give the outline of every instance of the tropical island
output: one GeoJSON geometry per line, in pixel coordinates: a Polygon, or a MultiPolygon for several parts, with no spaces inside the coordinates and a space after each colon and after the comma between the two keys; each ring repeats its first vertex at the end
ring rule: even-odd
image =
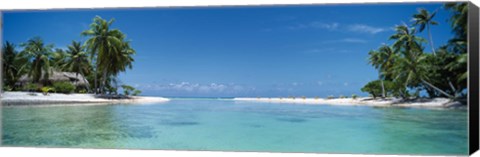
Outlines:
{"type": "Polygon", "coordinates": [[[4,34],[2,45],[2,91],[0,97],[2,105],[1,146],[38,147],[181,150],[253,152],[432,155],[468,155],[469,141],[467,102],[468,91],[467,48],[467,7],[472,3],[432,3],[355,4],[222,7],[184,7],[53,10],[2,11],[4,34]]]}
{"type": "MultiPolygon", "coordinates": [[[[360,97],[353,93],[351,98],[341,95],[337,97],[332,95],[322,99],[318,97],[312,98],[290,96],[283,98],[234,98],[239,101],[257,101],[314,104],[322,104],[341,105],[348,104],[374,106],[390,106],[449,107],[466,107],[467,69],[467,3],[446,3],[443,7],[451,12],[450,22],[454,36],[449,40],[448,44],[435,47],[430,29],[439,23],[434,20],[436,11],[430,12],[424,9],[420,9],[413,16],[410,24],[404,23],[395,27],[395,33],[388,39],[392,44],[385,44],[369,52],[369,62],[378,72],[378,79],[367,83],[360,91],[369,93],[369,97],[360,97]],[[429,40],[417,35],[421,33],[428,33],[429,40]]],[[[124,33],[117,29],[110,29],[114,19],[108,21],[98,16],[93,19],[89,30],[82,31],[81,35],[88,38],[83,44],[74,40],[66,50],[55,48],[53,44],[47,44],[39,37],[35,37],[19,45],[24,49],[17,53],[15,44],[6,42],[3,48],[3,86],[2,103],[7,104],[64,103],[101,102],[132,102],[132,100],[165,101],[169,99],[163,98],[156,99],[137,97],[142,92],[129,85],[121,84],[117,77],[120,73],[132,68],[133,56],[136,52],[131,46],[124,33]],[[123,93],[119,93],[118,89],[122,89],[123,93]]]]}
{"type": "Polygon", "coordinates": [[[89,30],[81,31],[81,35],[89,38],[83,43],[73,41],[66,50],[58,48],[54,48],[53,44],[44,43],[41,37],[34,37],[19,46],[24,49],[19,52],[16,51],[16,45],[7,41],[3,47],[2,59],[3,73],[3,84],[2,103],[7,105],[20,104],[41,104],[64,103],[146,103],[169,101],[165,98],[155,97],[143,97],[137,96],[142,92],[129,85],[121,84],[117,77],[120,73],[132,68],[133,56],[136,52],[130,45],[130,41],[126,39],[126,35],[119,30],[110,28],[115,19],[107,21],[99,16],[95,16],[89,30]],[[118,91],[121,88],[123,92],[121,95],[118,91]]]}
{"type": "Polygon", "coordinates": [[[324,99],[320,98],[306,98],[302,96],[296,99],[293,95],[286,98],[238,98],[235,100],[252,101],[295,103],[345,105],[346,104],[355,105],[380,106],[424,107],[438,107],[442,108],[459,107],[466,107],[468,70],[467,72],[467,19],[468,7],[467,3],[445,3],[444,9],[449,10],[451,14],[450,22],[454,36],[449,40],[448,44],[435,47],[433,41],[433,35],[429,29],[439,24],[434,19],[436,11],[431,12],[421,8],[413,16],[410,24],[404,23],[395,27],[395,34],[391,35],[388,40],[393,42],[391,45],[385,44],[376,49],[369,52],[369,64],[378,70],[378,79],[367,83],[360,91],[370,93],[370,97],[364,98],[357,98],[358,96],[354,94],[350,97],[341,95],[337,99],[333,95],[324,99]],[[428,33],[429,40],[417,35],[421,33],[428,33]],[[426,95],[421,96],[421,92],[426,92],[426,95]]]}

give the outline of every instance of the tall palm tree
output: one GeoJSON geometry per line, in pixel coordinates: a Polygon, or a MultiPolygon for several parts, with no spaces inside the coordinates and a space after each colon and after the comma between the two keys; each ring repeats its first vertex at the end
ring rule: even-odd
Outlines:
{"type": "Polygon", "coordinates": [[[35,37],[31,39],[29,39],[26,43],[22,43],[21,47],[24,47],[23,53],[27,56],[32,59],[32,63],[29,71],[28,74],[29,77],[32,77],[33,82],[40,82],[41,77],[44,81],[47,81],[51,73],[50,58],[52,54],[52,50],[53,46],[52,44],[45,45],[43,41],[40,37],[35,37]]]}
{"type": "MultiPolygon", "coordinates": [[[[81,35],[90,37],[85,43],[86,47],[90,52],[90,56],[92,60],[95,58],[95,93],[98,93],[97,80],[97,74],[100,70],[103,74],[103,80],[105,80],[108,70],[110,60],[113,55],[112,53],[118,51],[122,44],[122,40],[117,37],[122,36],[122,32],[116,29],[110,29],[110,27],[114,21],[114,19],[109,20],[108,22],[100,17],[101,16],[97,16],[93,19],[93,23],[90,25],[90,29],[82,32],[81,35]]],[[[106,81],[102,81],[102,85],[103,87],[106,81]]]]}
{"type": "Polygon", "coordinates": [[[456,34],[456,38],[464,39],[466,41],[468,26],[468,3],[464,2],[449,2],[444,5],[445,9],[450,10],[452,14],[452,15],[449,21],[450,21],[454,32],[456,34]]]}
{"type": "Polygon", "coordinates": [[[378,52],[380,52],[382,60],[382,63],[380,67],[385,76],[386,77],[390,79],[391,79],[391,69],[394,65],[396,60],[396,56],[397,54],[393,49],[393,48],[389,46],[384,44],[378,50],[378,52]]]}
{"type": "Polygon", "coordinates": [[[381,81],[382,91],[382,98],[386,97],[385,87],[384,82],[385,79],[390,78],[390,71],[394,64],[395,58],[396,53],[395,52],[391,47],[386,45],[382,45],[377,51],[371,51],[369,52],[370,58],[369,57],[370,62],[369,63],[371,64],[378,70],[379,74],[379,80],[381,81]]]}
{"type": "Polygon", "coordinates": [[[59,48],[55,49],[53,53],[52,52],[51,61],[51,66],[54,68],[58,69],[62,69],[62,65],[63,66],[66,64],[67,54],[63,49],[57,49],[59,48]]]}
{"type": "Polygon", "coordinates": [[[432,35],[431,33],[430,26],[433,25],[437,25],[439,24],[435,21],[433,21],[433,17],[436,15],[436,11],[431,14],[426,10],[422,8],[418,10],[418,13],[413,15],[414,26],[419,26],[419,32],[421,32],[426,28],[427,28],[430,44],[432,51],[432,52],[435,56],[436,52],[433,43],[432,35]]]}
{"type": "Polygon", "coordinates": [[[383,61],[382,54],[380,52],[376,51],[370,51],[369,53],[370,57],[369,59],[369,63],[374,66],[374,68],[378,70],[378,75],[379,79],[381,82],[382,94],[382,98],[385,98],[386,94],[385,93],[385,89],[383,79],[384,79],[383,76],[384,76],[381,69],[382,59],[383,61]]]}
{"type": "Polygon", "coordinates": [[[429,87],[450,98],[453,98],[453,96],[444,91],[439,88],[428,82],[428,77],[426,77],[428,70],[428,64],[426,64],[426,60],[427,56],[423,54],[423,48],[420,44],[426,40],[422,38],[415,35],[416,31],[415,28],[409,28],[405,25],[401,25],[396,27],[397,34],[391,35],[390,39],[396,40],[393,45],[396,51],[400,51],[403,57],[398,57],[395,65],[393,69],[396,79],[403,80],[405,88],[408,88],[409,85],[414,85],[422,83],[429,87]]]}
{"type": "Polygon", "coordinates": [[[396,40],[392,45],[396,53],[397,52],[402,51],[404,55],[409,55],[409,53],[420,52],[422,48],[421,43],[425,42],[427,41],[423,38],[416,36],[416,29],[414,28],[410,28],[405,24],[402,25],[399,25],[395,27],[396,32],[397,33],[389,37],[390,40],[396,40]]]}
{"type": "Polygon", "coordinates": [[[26,67],[29,65],[28,58],[18,53],[15,49],[16,46],[14,44],[7,41],[3,47],[2,54],[2,63],[3,69],[2,73],[4,86],[13,87],[16,82],[20,76],[24,74],[26,70],[26,67]]]}
{"type": "MultiPolygon", "coordinates": [[[[68,71],[75,72],[77,77],[80,73],[82,75],[85,80],[86,78],[86,73],[87,75],[90,71],[90,66],[91,66],[87,52],[84,51],[84,46],[83,48],[80,42],[78,42],[72,41],[72,44],[68,46],[67,54],[67,58],[65,63],[62,67],[63,70],[68,71]]],[[[89,90],[89,88],[87,85],[87,90],[89,90]]],[[[87,82],[86,80],[83,81],[87,82]]]]}

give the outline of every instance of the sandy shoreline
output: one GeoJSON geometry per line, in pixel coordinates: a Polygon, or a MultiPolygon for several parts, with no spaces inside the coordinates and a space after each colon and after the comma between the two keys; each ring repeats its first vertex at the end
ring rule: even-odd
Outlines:
{"type": "Polygon", "coordinates": [[[409,101],[403,101],[397,98],[381,99],[373,99],[369,97],[364,97],[360,98],[355,98],[357,99],[349,98],[339,98],[329,99],[317,98],[319,99],[311,98],[294,98],[296,99],[290,98],[234,98],[234,100],[239,101],[267,102],[268,103],[287,103],[300,104],[323,105],[328,105],[363,106],[386,107],[409,107],[432,108],[458,108],[465,107],[465,105],[461,105],[457,102],[453,102],[452,100],[445,98],[421,99],[409,101]]]}
{"type": "Polygon", "coordinates": [[[166,102],[170,99],[159,97],[154,97],[134,96],[130,99],[112,99],[98,98],[91,94],[63,94],[51,93],[47,95],[43,95],[42,93],[20,92],[4,92],[1,96],[1,101],[2,105],[26,105],[49,104],[95,104],[93,103],[102,104],[123,103],[128,104],[142,104],[155,103],[166,102]]]}

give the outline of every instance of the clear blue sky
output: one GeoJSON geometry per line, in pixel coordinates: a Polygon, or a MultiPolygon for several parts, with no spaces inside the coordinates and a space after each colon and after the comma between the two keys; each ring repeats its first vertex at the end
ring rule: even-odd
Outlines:
{"type": "MultiPolygon", "coordinates": [[[[112,28],[118,28],[132,40],[132,46],[137,52],[133,69],[119,76],[122,82],[142,89],[144,95],[181,96],[297,96],[306,96],[349,95],[353,94],[362,95],[360,88],[366,83],[377,78],[377,71],[369,65],[367,60],[369,51],[378,47],[383,43],[392,43],[387,38],[394,33],[393,27],[404,22],[409,23],[417,8],[425,8],[430,11],[440,9],[435,19],[441,24],[432,28],[435,46],[445,44],[452,35],[447,20],[450,14],[441,7],[442,3],[412,4],[327,5],[307,6],[277,6],[177,8],[116,9],[33,11],[4,11],[4,40],[18,44],[38,35],[48,43],[54,43],[57,48],[64,48],[74,40],[83,42],[87,39],[80,36],[80,32],[87,29],[93,18],[98,15],[106,19],[116,18],[112,28]]],[[[420,34],[426,38],[427,32],[420,34]]]]}

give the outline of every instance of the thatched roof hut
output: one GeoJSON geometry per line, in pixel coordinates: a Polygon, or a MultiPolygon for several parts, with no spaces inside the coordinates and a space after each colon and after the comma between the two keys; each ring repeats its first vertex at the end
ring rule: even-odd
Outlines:
{"type": "MultiPolygon", "coordinates": [[[[67,81],[71,83],[76,86],[89,86],[89,83],[83,75],[71,72],[66,72],[52,71],[48,79],[48,82],[60,82],[67,81]]],[[[19,79],[17,83],[18,85],[22,85],[27,83],[32,82],[32,78],[25,74],[19,79]]],[[[45,79],[42,75],[42,78],[39,80],[45,81],[45,79]]]]}

